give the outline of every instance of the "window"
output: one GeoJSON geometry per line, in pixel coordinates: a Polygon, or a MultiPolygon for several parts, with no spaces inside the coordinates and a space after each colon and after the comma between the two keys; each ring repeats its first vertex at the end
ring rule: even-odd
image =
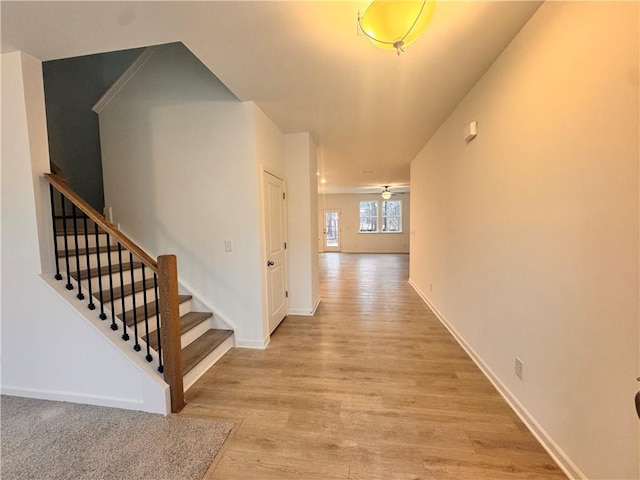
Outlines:
{"type": "Polygon", "coordinates": [[[360,201],[360,232],[378,232],[378,203],[375,201],[360,201]]]}
{"type": "Polygon", "coordinates": [[[382,202],[382,232],[402,232],[402,203],[398,200],[386,200],[382,202]]]}
{"type": "Polygon", "coordinates": [[[402,202],[399,200],[382,200],[380,210],[378,201],[361,201],[359,210],[360,220],[360,224],[359,233],[398,233],[402,232],[402,202]]]}

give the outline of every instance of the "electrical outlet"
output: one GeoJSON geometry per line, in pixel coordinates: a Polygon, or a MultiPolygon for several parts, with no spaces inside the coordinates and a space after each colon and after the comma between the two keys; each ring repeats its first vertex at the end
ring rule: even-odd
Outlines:
{"type": "Polygon", "coordinates": [[[523,362],[520,358],[516,357],[515,360],[515,373],[518,378],[523,379],[523,366],[524,366],[523,362]]]}
{"type": "Polygon", "coordinates": [[[225,252],[232,252],[233,250],[233,242],[230,240],[225,240],[224,243],[225,252]]]}
{"type": "Polygon", "coordinates": [[[434,291],[433,290],[433,286],[434,285],[430,284],[430,292],[434,291]]]}

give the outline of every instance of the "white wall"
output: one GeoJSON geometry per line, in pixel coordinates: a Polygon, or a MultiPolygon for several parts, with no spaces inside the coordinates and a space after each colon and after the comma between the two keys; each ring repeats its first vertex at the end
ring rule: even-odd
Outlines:
{"type": "MultiPolygon", "coordinates": [[[[265,345],[269,340],[270,335],[268,321],[269,317],[268,302],[266,235],[265,216],[263,199],[264,195],[263,188],[264,172],[268,172],[286,181],[285,170],[284,137],[282,133],[268,117],[264,114],[260,108],[253,104],[253,128],[255,139],[255,150],[256,172],[260,187],[256,189],[256,200],[258,204],[259,231],[261,248],[260,253],[260,266],[262,286],[263,324],[263,329],[262,333],[265,345]]],[[[286,242],[286,230],[283,235],[286,242]]]]}
{"type": "Polygon", "coordinates": [[[1,218],[2,225],[1,240],[2,287],[1,292],[1,341],[2,393],[6,394],[137,409],[162,413],[166,413],[167,387],[159,378],[151,378],[132,363],[130,359],[56,293],[56,287],[64,292],[61,282],[51,288],[40,276],[41,271],[48,280],[52,277],[52,229],[48,207],[48,188],[42,176],[49,168],[41,63],[28,55],[17,52],[1,56],[2,77],[1,104],[2,125],[1,218]]]}
{"type": "Polygon", "coordinates": [[[381,203],[382,199],[379,194],[332,194],[320,195],[318,201],[318,251],[323,251],[324,210],[341,210],[340,218],[341,224],[340,232],[342,236],[341,251],[347,253],[408,253],[410,245],[409,239],[410,201],[410,194],[406,193],[392,197],[393,200],[401,200],[403,216],[402,233],[359,233],[359,202],[375,200],[381,203]]]}
{"type": "Polygon", "coordinates": [[[262,110],[257,105],[253,104],[254,114],[254,120],[255,148],[256,161],[259,169],[265,169],[284,179],[286,166],[284,148],[284,135],[280,130],[262,110]]]}
{"type": "Polygon", "coordinates": [[[411,166],[412,214],[411,279],[508,397],[573,475],[597,479],[639,479],[639,428],[633,405],[639,362],[639,182],[638,3],[546,2],[421,151],[411,166]],[[463,129],[472,119],[479,122],[478,137],[467,145],[462,139],[463,129]],[[515,356],[524,360],[524,380],[514,376],[515,356]]]}
{"type": "Polygon", "coordinates": [[[100,125],[105,185],[105,204],[113,207],[115,222],[153,255],[173,253],[177,255],[180,280],[198,297],[215,308],[215,313],[229,322],[236,331],[238,345],[264,347],[265,341],[262,290],[262,253],[259,199],[260,186],[256,158],[256,137],[254,133],[254,104],[240,102],[181,44],[162,46],[100,114],[100,125]],[[233,252],[224,252],[224,240],[233,241],[233,252]]]}
{"type": "Polygon", "coordinates": [[[316,146],[308,133],[284,135],[287,183],[288,239],[288,272],[289,294],[289,314],[312,316],[319,302],[319,282],[317,240],[317,207],[316,146]]]}

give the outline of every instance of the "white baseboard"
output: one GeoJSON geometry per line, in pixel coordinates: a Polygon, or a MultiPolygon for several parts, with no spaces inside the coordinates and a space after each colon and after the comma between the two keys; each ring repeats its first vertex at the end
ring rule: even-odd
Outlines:
{"type": "Polygon", "coordinates": [[[237,338],[236,341],[236,347],[242,348],[259,349],[265,349],[270,342],[270,338],[268,335],[264,340],[260,341],[243,339],[237,338]]]}
{"type": "Polygon", "coordinates": [[[315,313],[317,309],[320,304],[321,300],[321,298],[322,297],[318,296],[314,304],[313,310],[312,311],[311,316],[315,315],[315,313]]]}
{"type": "MultiPolygon", "coordinates": [[[[59,401],[82,404],[87,404],[99,406],[120,408],[130,410],[145,411],[143,402],[138,400],[85,394],[86,395],[69,392],[42,390],[28,388],[8,386],[2,386],[0,392],[4,395],[23,397],[46,400],[59,401]]],[[[160,413],[154,411],[153,413],[160,413]]]]}
{"type": "Polygon", "coordinates": [[[289,308],[288,315],[303,316],[307,316],[311,317],[314,316],[315,312],[317,309],[319,305],[321,299],[318,297],[313,306],[311,310],[301,309],[290,309],[289,308]]]}
{"type": "Polygon", "coordinates": [[[409,278],[409,283],[445,327],[489,380],[542,446],[568,477],[573,480],[582,480],[587,478],[586,476],[552,438],[491,369],[457,331],[414,282],[409,278]]]}
{"type": "Polygon", "coordinates": [[[322,253],[334,253],[357,254],[404,254],[408,255],[410,252],[404,249],[402,250],[386,250],[380,251],[358,250],[342,250],[339,252],[319,252],[322,253]]]}

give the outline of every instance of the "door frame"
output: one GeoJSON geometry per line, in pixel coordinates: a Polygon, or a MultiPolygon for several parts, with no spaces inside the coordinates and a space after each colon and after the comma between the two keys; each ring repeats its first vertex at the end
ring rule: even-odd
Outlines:
{"type": "MultiPolygon", "coordinates": [[[[285,195],[285,200],[283,203],[283,240],[287,246],[284,250],[284,258],[283,265],[285,277],[284,282],[286,291],[288,294],[288,236],[287,181],[285,176],[271,168],[261,165],[260,168],[260,221],[260,232],[262,247],[262,252],[261,259],[262,263],[261,272],[262,279],[263,313],[263,325],[264,345],[266,346],[269,342],[272,332],[270,331],[269,293],[267,281],[267,259],[268,257],[266,235],[266,219],[264,214],[265,208],[265,178],[267,174],[279,179],[283,182],[283,192],[285,195]]],[[[289,300],[288,295],[285,298],[285,319],[288,314],[289,308],[289,300]]]]}
{"type": "Polygon", "coordinates": [[[342,239],[341,214],[341,209],[330,208],[332,209],[323,209],[323,235],[322,240],[323,252],[341,252],[342,239]],[[327,247],[326,242],[326,212],[338,212],[338,247],[327,247]]]}

